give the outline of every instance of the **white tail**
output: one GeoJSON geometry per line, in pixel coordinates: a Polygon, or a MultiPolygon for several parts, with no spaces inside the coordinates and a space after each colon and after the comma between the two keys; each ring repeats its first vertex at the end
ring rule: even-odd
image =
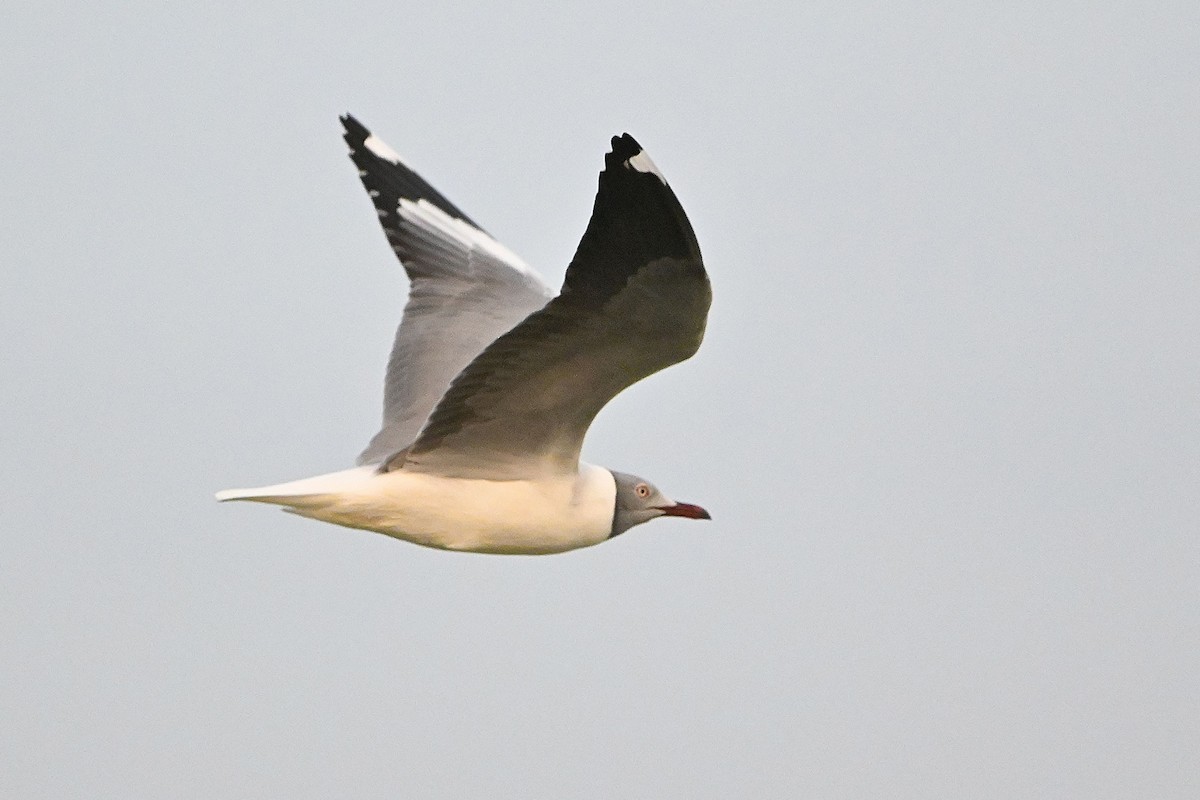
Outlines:
{"type": "Polygon", "coordinates": [[[364,466],[276,485],[256,488],[223,490],[215,494],[216,501],[223,502],[244,500],[284,505],[292,505],[302,497],[336,494],[361,486],[365,480],[374,475],[376,471],[375,466],[364,466]]]}
{"type": "Polygon", "coordinates": [[[230,490],[225,490],[215,493],[215,497],[218,502],[223,502],[237,500],[247,500],[254,499],[258,494],[259,490],[245,489],[234,489],[230,490]]]}

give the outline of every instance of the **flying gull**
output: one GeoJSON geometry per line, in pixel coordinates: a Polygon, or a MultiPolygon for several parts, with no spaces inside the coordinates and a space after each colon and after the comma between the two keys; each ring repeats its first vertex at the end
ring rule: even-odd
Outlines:
{"type": "Polygon", "coordinates": [[[218,492],[218,501],[245,500],[279,505],[292,513],[441,549],[510,554],[547,554],[595,545],[659,516],[710,519],[700,506],[673,501],[643,478],[580,462],[581,444],[594,417],[607,402],[631,384],[695,354],[702,340],[712,294],[690,222],[662,174],[631,135],[614,136],[601,173],[592,216],[556,297],[533,270],[404,164],[398,154],[351,116],[342,117],[347,145],[389,242],[410,278],[410,293],[388,362],[382,426],[351,469],[272,486],[218,492]]]}

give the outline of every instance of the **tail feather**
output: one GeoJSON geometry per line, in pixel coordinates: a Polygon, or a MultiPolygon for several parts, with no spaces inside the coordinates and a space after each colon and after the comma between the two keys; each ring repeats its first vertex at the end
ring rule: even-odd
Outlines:
{"type": "Polygon", "coordinates": [[[256,497],[258,490],[248,489],[232,489],[216,492],[214,496],[218,502],[224,502],[238,500],[250,500],[256,497]]]}
{"type": "Polygon", "coordinates": [[[355,488],[376,472],[375,466],[367,466],[317,476],[276,485],[256,488],[223,490],[214,494],[218,502],[238,501],[251,501],[284,505],[292,505],[303,498],[334,494],[355,488]]]}
{"type": "Polygon", "coordinates": [[[250,501],[283,504],[306,495],[302,494],[279,494],[273,491],[274,487],[266,487],[259,489],[239,489],[225,490],[215,493],[215,497],[218,502],[241,501],[250,501]]]}

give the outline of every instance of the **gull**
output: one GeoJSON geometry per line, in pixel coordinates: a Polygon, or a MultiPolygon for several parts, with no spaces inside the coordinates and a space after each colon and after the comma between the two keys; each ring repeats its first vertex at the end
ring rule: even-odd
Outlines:
{"type": "Polygon", "coordinates": [[[711,519],[703,507],[672,500],[646,479],[580,461],[583,440],[594,417],[614,396],[641,379],[694,355],[703,337],[712,292],[692,227],[667,180],[630,135],[613,136],[599,180],[592,215],[557,295],[521,260],[403,163],[399,155],[352,116],[345,115],[344,138],[388,240],[410,279],[410,291],[387,366],[382,426],[352,468],[272,486],[218,492],[217,500],[271,503],[299,515],[444,550],[508,554],[551,554],[599,544],[649,520],[664,516],[711,519]]]}

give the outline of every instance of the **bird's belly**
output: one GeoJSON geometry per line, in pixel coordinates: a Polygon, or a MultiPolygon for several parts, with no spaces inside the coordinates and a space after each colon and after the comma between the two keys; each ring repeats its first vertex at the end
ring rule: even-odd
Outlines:
{"type": "Polygon", "coordinates": [[[610,536],[615,501],[615,482],[608,470],[582,464],[579,475],[539,481],[514,480],[506,481],[456,479],[401,470],[374,476],[357,487],[332,494],[312,495],[290,506],[295,513],[350,527],[371,530],[428,547],[475,552],[541,554],[554,553],[596,544],[610,536]]]}

